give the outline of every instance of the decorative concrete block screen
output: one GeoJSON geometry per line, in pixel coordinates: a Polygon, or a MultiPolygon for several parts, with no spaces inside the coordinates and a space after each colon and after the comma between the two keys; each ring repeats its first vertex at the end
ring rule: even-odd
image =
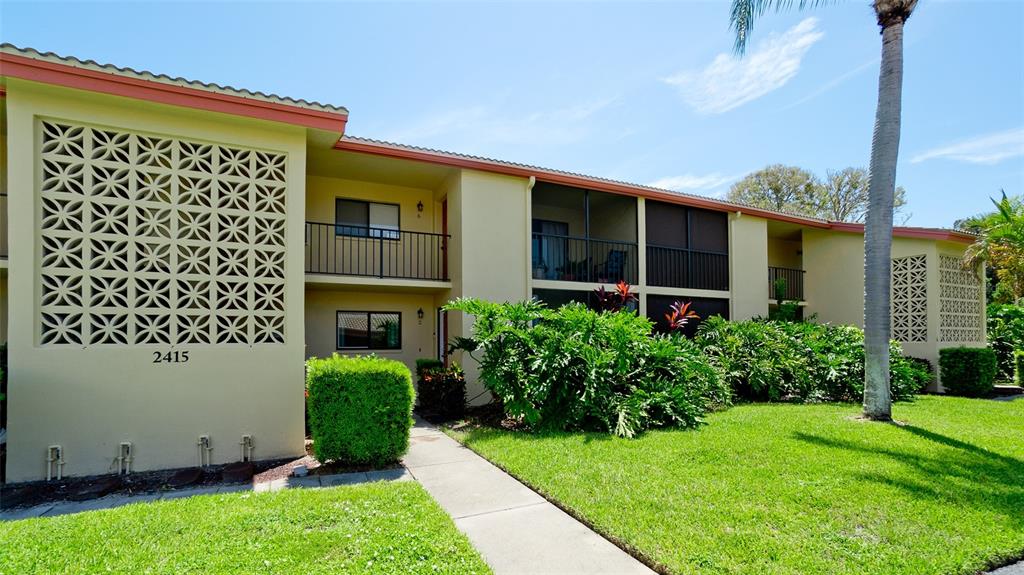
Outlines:
{"type": "Polygon", "coordinates": [[[972,271],[963,269],[960,259],[952,256],[939,255],[940,291],[940,332],[939,341],[944,342],[984,342],[982,324],[983,316],[980,281],[972,271]]]}
{"type": "Polygon", "coordinates": [[[892,328],[893,338],[902,342],[926,342],[928,337],[927,272],[926,255],[892,258],[892,328]]]}
{"type": "Polygon", "coordinates": [[[285,294],[286,156],[282,154],[47,120],[37,124],[39,186],[37,267],[39,292],[38,341],[40,345],[239,344],[284,344],[285,294]]]}

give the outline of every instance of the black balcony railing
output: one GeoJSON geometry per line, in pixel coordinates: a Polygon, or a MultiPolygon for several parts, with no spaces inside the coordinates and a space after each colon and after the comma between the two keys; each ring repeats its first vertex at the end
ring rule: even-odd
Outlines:
{"type": "Polygon", "coordinates": [[[305,270],[309,273],[443,281],[448,280],[447,257],[447,247],[450,236],[442,234],[323,223],[306,222],[305,270]]]}
{"type": "Polygon", "coordinates": [[[638,280],[638,250],[636,242],[626,242],[577,237],[535,233],[532,237],[532,258],[533,278],[538,279],[600,283],[614,283],[622,280],[635,285],[638,280]]]}
{"type": "Polygon", "coordinates": [[[8,201],[7,194],[0,194],[0,258],[8,258],[8,201]]]}
{"type": "Polygon", "coordinates": [[[728,254],[717,252],[708,252],[648,244],[646,265],[647,275],[647,284],[653,286],[727,291],[729,288],[728,254]]]}
{"type": "Polygon", "coordinates": [[[776,289],[776,281],[782,279],[785,283],[785,288],[783,292],[785,300],[803,301],[804,297],[804,270],[771,266],[768,268],[769,290],[769,296],[772,300],[777,298],[776,289]]]}

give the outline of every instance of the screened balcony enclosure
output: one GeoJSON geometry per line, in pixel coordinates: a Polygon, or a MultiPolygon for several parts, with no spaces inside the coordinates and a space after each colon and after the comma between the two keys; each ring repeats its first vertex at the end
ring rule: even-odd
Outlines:
{"type": "Polygon", "coordinates": [[[534,279],[596,283],[615,283],[621,280],[634,284],[638,282],[637,203],[634,198],[539,182],[532,191],[532,275],[534,279]]]}
{"type": "Polygon", "coordinates": [[[646,256],[647,284],[653,286],[725,291],[729,289],[728,248],[728,222],[726,213],[698,209],[653,201],[646,201],[646,256]]]}

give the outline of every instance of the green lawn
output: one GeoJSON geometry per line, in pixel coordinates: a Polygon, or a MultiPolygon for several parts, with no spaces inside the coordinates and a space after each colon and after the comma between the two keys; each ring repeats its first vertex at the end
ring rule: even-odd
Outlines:
{"type": "Polygon", "coordinates": [[[914,574],[974,573],[990,563],[1024,555],[1024,399],[1013,402],[923,397],[913,404],[897,404],[893,414],[904,426],[855,421],[859,408],[851,405],[741,405],[711,416],[706,426],[694,431],[657,431],[631,441],[602,434],[557,434],[539,435],[484,429],[456,435],[473,449],[572,510],[604,534],[626,544],[675,573],[914,574]]]}
{"type": "Polygon", "coordinates": [[[0,524],[0,573],[5,575],[45,573],[206,574],[448,573],[455,574],[491,572],[449,518],[417,483],[373,483],[375,484],[319,489],[295,489],[273,493],[235,493],[129,505],[124,507],[49,518],[30,519],[0,524]]]}

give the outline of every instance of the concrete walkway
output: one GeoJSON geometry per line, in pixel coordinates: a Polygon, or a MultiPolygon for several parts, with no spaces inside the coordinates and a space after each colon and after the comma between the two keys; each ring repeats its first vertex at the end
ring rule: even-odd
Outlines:
{"type": "Polygon", "coordinates": [[[1024,575],[1024,561],[1018,563],[1001,568],[996,570],[989,573],[989,575],[1024,575]]]}
{"type": "Polygon", "coordinates": [[[481,457],[425,422],[418,420],[412,431],[410,450],[402,462],[412,475],[454,519],[456,525],[469,539],[497,575],[520,574],[653,574],[651,570],[611,543],[481,457]]]}

